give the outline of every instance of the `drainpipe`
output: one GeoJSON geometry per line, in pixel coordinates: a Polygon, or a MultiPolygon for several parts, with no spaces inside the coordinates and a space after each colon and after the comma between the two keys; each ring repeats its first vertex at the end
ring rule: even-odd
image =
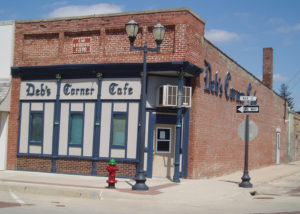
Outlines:
{"type": "Polygon", "coordinates": [[[174,171],[173,182],[175,182],[179,183],[180,181],[179,177],[180,177],[179,173],[180,159],[180,155],[181,137],[181,129],[182,125],[181,121],[182,115],[182,99],[183,81],[183,71],[182,67],[179,73],[178,72],[179,77],[178,90],[178,101],[177,114],[176,133],[175,155],[174,166],[174,171]]]}

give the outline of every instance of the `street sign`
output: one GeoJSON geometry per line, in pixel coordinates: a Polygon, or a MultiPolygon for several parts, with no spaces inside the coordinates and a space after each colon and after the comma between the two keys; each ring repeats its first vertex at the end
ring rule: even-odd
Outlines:
{"type": "MultiPolygon", "coordinates": [[[[249,121],[249,142],[253,140],[258,134],[258,127],[254,121],[250,120],[249,121]]],[[[244,121],[240,123],[238,127],[238,134],[241,139],[245,141],[246,123],[246,121],[244,121]]]]}
{"type": "Polygon", "coordinates": [[[240,98],[240,101],[256,101],[257,99],[257,97],[255,96],[240,96],[239,100],[240,98]]]}
{"type": "Polygon", "coordinates": [[[239,113],[259,113],[259,106],[236,106],[236,112],[239,113]]]}

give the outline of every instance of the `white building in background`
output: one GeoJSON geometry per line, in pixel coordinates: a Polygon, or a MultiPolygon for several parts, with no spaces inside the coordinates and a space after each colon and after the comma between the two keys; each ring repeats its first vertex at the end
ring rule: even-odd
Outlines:
{"type": "Polygon", "coordinates": [[[7,150],[7,141],[8,121],[10,109],[10,91],[11,79],[10,70],[13,63],[14,43],[14,21],[2,21],[0,24],[0,83],[0,170],[6,170],[7,150]]]}

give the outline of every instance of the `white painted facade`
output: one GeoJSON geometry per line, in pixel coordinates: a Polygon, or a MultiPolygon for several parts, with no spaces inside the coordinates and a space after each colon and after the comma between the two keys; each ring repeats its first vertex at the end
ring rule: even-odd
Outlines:
{"type": "Polygon", "coordinates": [[[8,122],[10,107],[10,81],[11,77],[10,73],[11,67],[13,63],[14,43],[14,28],[15,26],[13,21],[4,21],[0,23],[0,81],[0,86],[1,90],[0,99],[0,170],[6,170],[7,150],[7,142],[8,122]]]}
{"type": "MultiPolygon", "coordinates": [[[[102,79],[101,96],[101,115],[99,139],[95,141],[99,142],[100,151],[97,158],[109,158],[136,159],[137,151],[138,134],[139,101],[141,94],[141,82],[139,78],[110,79],[102,79]],[[127,120],[126,133],[126,145],[123,147],[113,147],[111,144],[112,138],[112,118],[115,113],[126,115],[127,120]]],[[[65,79],[61,80],[60,88],[59,109],[60,114],[59,125],[58,148],[58,155],[61,157],[73,157],[92,158],[93,154],[94,140],[94,129],[96,109],[96,104],[98,93],[98,85],[96,77],[95,79],[65,79]],[[83,144],[80,146],[70,144],[70,117],[73,112],[83,114],[83,144]]],[[[20,98],[21,102],[20,109],[20,128],[18,153],[21,155],[30,155],[49,156],[53,155],[53,137],[55,110],[55,105],[57,94],[58,84],[56,80],[29,80],[21,82],[20,98]],[[39,144],[30,141],[30,128],[31,114],[34,112],[40,112],[43,116],[43,136],[42,140],[39,144]]]]}
{"type": "Polygon", "coordinates": [[[10,79],[10,67],[12,66],[13,60],[14,40],[14,21],[2,21],[4,22],[0,22],[0,48],[1,46],[0,53],[0,68],[1,70],[0,75],[0,79],[10,79]]]}

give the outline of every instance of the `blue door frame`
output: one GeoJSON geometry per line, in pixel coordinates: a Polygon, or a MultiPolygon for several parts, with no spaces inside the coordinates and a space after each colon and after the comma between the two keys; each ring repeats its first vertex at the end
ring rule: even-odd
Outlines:
{"type": "MultiPolygon", "coordinates": [[[[155,124],[173,124],[175,127],[177,120],[176,115],[173,115],[159,114],[159,112],[155,110],[148,110],[149,114],[148,135],[148,148],[145,150],[148,154],[146,175],[148,178],[152,178],[153,166],[153,148],[154,134],[155,124]]],[[[182,154],[182,167],[180,167],[180,177],[186,178],[188,174],[188,154],[189,132],[189,128],[190,110],[188,109],[184,109],[183,112],[183,134],[182,138],[183,142],[181,147],[180,150],[180,154],[182,154]]]]}

